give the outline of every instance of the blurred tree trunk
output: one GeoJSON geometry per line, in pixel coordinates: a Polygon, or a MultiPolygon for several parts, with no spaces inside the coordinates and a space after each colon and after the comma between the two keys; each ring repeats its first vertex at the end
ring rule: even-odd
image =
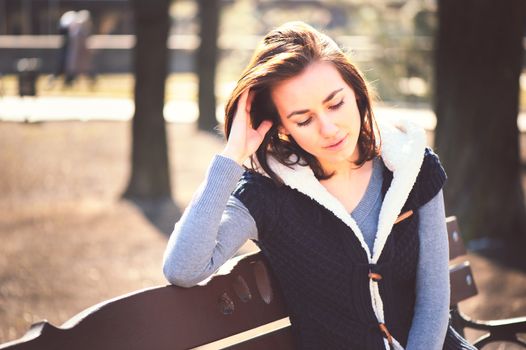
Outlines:
{"type": "Polygon", "coordinates": [[[220,7],[219,0],[198,0],[200,27],[200,38],[201,40],[197,55],[198,94],[199,115],[198,120],[198,129],[206,131],[213,131],[217,125],[216,114],[215,83],[218,48],[217,46],[220,14],[220,7]]]}
{"type": "Polygon", "coordinates": [[[436,94],[435,107],[437,122],[435,147],[448,173],[445,195],[448,214],[458,215],[466,239],[489,237],[510,247],[520,245],[524,248],[526,241],[526,214],[522,187],[517,119],[519,104],[519,79],[522,67],[523,47],[523,35],[526,23],[526,0],[438,0],[438,19],[439,25],[436,41],[436,94]]]}
{"type": "Polygon", "coordinates": [[[171,197],[171,191],[168,158],[166,129],[163,113],[168,54],[167,41],[170,23],[169,16],[169,0],[135,0],[131,1],[133,7],[136,32],[136,42],[134,51],[135,91],[135,113],[133,119],[132,134],[131,175],[124,196],[129,198],[144,199],[153,199],[165,197],[171,197]]]}

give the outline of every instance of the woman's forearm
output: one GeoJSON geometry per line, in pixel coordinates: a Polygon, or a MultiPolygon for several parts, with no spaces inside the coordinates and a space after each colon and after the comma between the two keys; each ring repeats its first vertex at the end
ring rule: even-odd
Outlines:
{"type": "Polygon", "coordinates": [[[257,238],[257,230],[253,219],[247,209],[235,198],[230,196],[243,172],[243,168],[232,160],[218,155],[212,161],[205,178],[178,222],[175,225],[174,230],[169,239],[163,260],[163,271],[165,276],[170,283],[185,287],[190,287],[205,279],[215,272],[224,262],[234,255],[238,248],[250,238],[257,238]]]}
{"type": "Polygon", "coordinates": [[[418,350],[422,349],[437,350],[442,349],[448,323],[450,294],[448,265],[449,257],[447,231],[445,220],[444,204],[442,190],[435,197],[419,209],[419,229],[420,247],[417,277],[415,310],[406,350],[418,350]]]}

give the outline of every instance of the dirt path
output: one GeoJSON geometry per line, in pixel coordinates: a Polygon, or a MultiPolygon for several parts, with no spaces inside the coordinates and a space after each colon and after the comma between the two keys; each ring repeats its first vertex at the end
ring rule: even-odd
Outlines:
{"type": "MultiPolygon", "coordinates": [[[[21,337],[32,323],[44,319],[59,325],[86,307],[115,296],[145,287],[165,284],[161,271],[161,259],[167,237],[148,221],[134,205],[118,199],[128,177],[129,122],[64,122],[34,124],[0,123],[0,285],[0,343],[21,337]]],[[[483,258],[474,255],[472,259],[481,295],[462,304],[462,309],[474,317],[487,318],[526,315],[526,274],[502,269],[483,258]]],[[[200,182],[210,159],[223,145],[219,138],[195,132],[192,124],[169,124],[168,129],[174,189],[177,205],[183,209],[200,182]]]]}

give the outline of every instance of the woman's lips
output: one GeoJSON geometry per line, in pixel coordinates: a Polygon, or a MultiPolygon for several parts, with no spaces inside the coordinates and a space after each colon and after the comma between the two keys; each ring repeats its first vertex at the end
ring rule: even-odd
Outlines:
{"type": "Polygon", "coordinates": [[[347,133],[345,136],[336,142],[328,146],[324,147],[325,148],[329,150],[338,150],[344,146],[346,139],[347,141],[348,135],[347,133]]]}

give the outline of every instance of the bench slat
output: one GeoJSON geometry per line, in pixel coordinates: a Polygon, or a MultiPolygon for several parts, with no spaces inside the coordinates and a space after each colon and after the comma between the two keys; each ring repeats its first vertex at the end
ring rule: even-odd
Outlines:
{"type": "Polygon", "coordinates": [[[271,280],[260,279],[259,286],[255,275],[262,276],[263,257],[260,252],[247,257],[234,267],[230,274],[216,276],[205,286],[186,288],[171,286],[160,287],[142,291],[94,306],[65,323],[67,329],[57,328],[46,323],[41,324],[33,332],[33,339],[18,347],[14,341],[1,349],[20,349],[88,350],[105,348],[115,350],[148,349],[171,350],[192,348],[205,344],[287,317],[282,296],[277,289],[272,287],[276,283],[272,275],[268,276],[271,280]],[[240,275],[244,279],[246,287],[240,288],[240,275]],[[259,289],[263,290],[266,301],[262,297],[259,289]],[[204,324],[208,330],[203,331],[204,324]]]}
{"type": "Polygon", "coordinates": [[[462,238],[460,234],[459,226],[456,217],[453,216],[446,218],[447,229],[448,233],[449,251],[449,259],[452,260],[457,257],[465,255],[467,254],[462,238]]]}
{"type": "Polygon", "coordinates": [[[450,306],[454,306],[460,302],[470,297],[477,295],[478,291],[475,283],[470,265],[468,261],[463,262],[458,264],[450,267],[450,277],[451,289],[450,306]]]}
{"type": "Polygon", "coordinates": [[[270,350],[268,349],[277,350],[288,350],[295,349],[294,339],[291,331],[290,326],[279,330],[275,332],[263,335],[244,342],[231,347],[225,348],[227,350],[270,350]]]}

